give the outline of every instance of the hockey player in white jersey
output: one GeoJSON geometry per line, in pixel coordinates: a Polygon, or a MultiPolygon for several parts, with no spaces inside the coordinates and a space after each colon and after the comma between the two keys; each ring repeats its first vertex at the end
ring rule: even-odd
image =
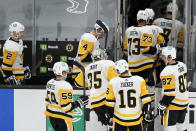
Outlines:
{"type": "Polygon", "coordinates": [[[163,96],[158,106],[159,113],[162,119],[162,124],[164,128],[164,131],[187,131],[185,126],[184,123],[189,99],[188,96],[187,75],[187,68],[185,64],[181,62],[175,60],[176,58],[176,49],[173,47],[169,46],[162,50],[162,58],[166,66],[161,73],[162,91],[163,96]]]}
{"type": "Polygon", "coordinates": [[[73,109],[77,108],[78,107],[82,108],[84,106],[88,104],[88,96],[80,96],[74,103],[73,100],[73,89],[71,85],[66,81],[65,80],[69,71],[69,67],[68,67],[67,63],[61,62],[56,62],[53,67],[53,71],[56,76],[56,78],[52,79],[47,82],[46,89],[46,98],[45,96],[46,108],[45,115],[49,117],[51,123],[55,131],[73,131],[72,119],[73,115],[73,109]]]}
{"type": "MultiPolygon", "coordinates": [[[[94,29],[89,33],[85,33],[81,36],[78,48],[77,57],[76,55],[76,60],[80,61],[84,66],[85,67],[90,63],[92,62],[91,55],[94,50],[100,48],[99,38],[100,39],[104,37],[104,36],[108,34],[109,30],[109,26],[104,22],[100,20],[97,20],[94,26],[94,29]]],[[[76,67],[74,65],[73,70],[73,76],[71,77],[75,78],[75,76],[81,71],[76,67]]]]}
{"type": "MultiPolygon", "coordinates": [[[[142,77],[148,82],[148,79],[149,73],[155,60],[157,57],[156,55],[158,45],[157,47],[156,44],[158,44],[158,43],[154,43],[154,37],[152,29],[148,26],[146,26],[148,19],[146,12],[147,11],[141,10],[139,12],[138,10],[137,16],[138,26],[132,26],[127,29],[125,35],[126,33],[124,44],[124,50],[125,52],[128,56],[129,71],[134,75],[138,75],[142,77]]],[[[165,42],[163,38],[159,40],[159,45],[165,42]]]]}
{"type": "Polygon", "coordinates": [[[115,63],[115,70],[119,75],[119,77],[114,78],[110,81],[108,85],[108,89],[106,99],[106,105],[107,113],[109,117],[113,118],[113,131],[128,131],[126,130],[133,131],[142,131],[141,123],[142,123],[143,118],[148,121],[152,120],[153,116],[151,110],[150,101],[151,103],[151,98],[150,98],[148,90],[146,88],[146,83],[142,77],[138,76],[133,76],[129,73],[128,68],[129,67],[128,63],[124,60],[120,60],[116,62],[115,63]]]}
{"type": "MultiPolygon", "coordinates": [[[[147,14],[148,19],[148,23],[147,26],[148,26],[152,29],[154,38],[153,45],[156,45],[157,47],[157,51],[155,55],[154,53],[154,56],[158,55],[161,51],[163,48],[167,46],[168,39],[166,35],[163,33],[163,29],[160,27],[156,25],[151,24],[153,23],[155,13],[154,13],[153,9],[149,8],[146,8],[145,10],[147,14]]],[[[160,73],[162,66],[161,67],[161,63],[160,61],[157,65],[156,69],[155,67],[156,71],[156,74],[153,74],[157,77],[153,77],[156,79],[153,80],[151,85],[153,86],[155,84],[160,82],[160,73]]],[[[154,71],[153,73],[155,73],[154,71]]]]}
{"type": "Polygon", "coordinates": [[[20,85],[22,80],[31,78],[31,75],[29,67],[23,67],[23,42],[22,38],[23,38],[24,27],[21,23],[17,22],[14,22],[10,24],[9,29],[10,34],[11,32],[11,37],[8,38],[5,43],[3,47],[3,61],[1,66],[2,72],[4,79],[5,84],[18,85],[20,85]]]}
{"type": "MultiPolygon", "coordinates": [[[[162,70],[165,66],[165,64],[159,58],[160,58],[159,55],[162,49],[163,50],[167,45],[168,39],[166,35],[163,33],[163,29],[161,27],[152,24],[154,20],[154,16],[155,14],[152,8],[146,8],[145,10],[147,14],[148,18],[148,26],[153,30],[154,40],[154,45],[158,46],[158,50],[156,54],[154,56],[158,55],[158,57],[159,61],[156,66],[155,71],[151,74],[149,74],[153,76],[149,76],[151,82],[150,83],[151,86],[148,88],[152,96],[154,102],[151,103],[153,103],[153,107],[156,109],[159,102],[161,98],[160,98],[162,90],[160,89],[162,88],[154,88],[154,86],[160,83],[160,74],[162,70]],[[161,39],[162,39],[164,38],[165,43],[163,43],[159,44],[161,39]],[[157,77],[152,77],[155,76],[157,77]]],[[[151,128],[157,129],[161,127],[160,119],[158,116],[154,121],[154,126],[152,122],[151,126],[153,127],[150,127],[152,131],[154,130],[151,128]]],[[[155,111],[156,113],[156,110],[155,111]]]]}
{"type": "MultiPolygon", "coordinates": [[[[162,28],[164,32],[164,34],[168,37],[169,41],[168,40],[168,45],[173,46],[176,48],[178,49],[176,50],[180,50],[182,51],[184,44],[184,26],[182,22],[178,20],[175,20],[175,25],[174,29],[172,29],[172,22],[173,24],[172,18],[172,14],[173,6],[172,2],[168,4],[166,10],[166,14],[165,18],[160,18],[154,19],[156,20],[152,23],[162,28]],[[175,30],[174,32],[175,32],[173,37],[175,38],[173,44],[172,41],[172,30],[175,30]]],[[[178,11],[178,6],[176,4],[176,15],[178,11]]],[[[182,60],[184,58],[181,58],[181,62],[182,60]]],[[[183,57],[181,56],[176,56],[179,57],[183,57]]],[[[180,55],[182,55],[181,53],[180,55]]]]}
{"type": "MultiPolygon", "coordinates": [[[[117,75],[114,70],[114,62],[110,60],[106,60],[107,55],[104,50],[99,48],[100,49],[95,49],[92,53],[92,57],[93,63],[89,64],[85,69],[85,74],[87,87],[88,85],[90,92],[90,94],[91,110],[95,111],[95,112],[97,115],[102,124],[106,125],[107,123],[105,116],[105,106],[106,92],[108,83],[112,78],[117,77],[117,75]]],[[[82,86],[83,86],[83,83],[82,72],[76,77],[75,81],[77,85],[82,86]]]]}

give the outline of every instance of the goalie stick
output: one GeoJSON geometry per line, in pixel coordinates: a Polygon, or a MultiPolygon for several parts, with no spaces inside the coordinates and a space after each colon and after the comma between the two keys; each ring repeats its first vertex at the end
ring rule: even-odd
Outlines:
{"type": "MultiPolygon", "coordinates": [[[[75,60],[73,61],[73,65],[77,66],[83,73],[83,94],[85,97],[86,93],[85,80],[85,69],[81,63],[75,60]]],[[[85,113],[86,109],[86,106],[84,106],[84,131],[86,131],[86,111],[85,113]]]]}

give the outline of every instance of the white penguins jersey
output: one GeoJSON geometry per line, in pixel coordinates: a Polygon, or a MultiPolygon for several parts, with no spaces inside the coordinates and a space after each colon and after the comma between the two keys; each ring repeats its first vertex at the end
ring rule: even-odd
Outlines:
{"type": "Polygon", "coordinates": [[[131,126],[138,125],[143,121],[142,105],[151,102],[151,97],[150,99],[149,93],[146,87],[146,84],[143,78],[135,75],[136,76],[132,76],[118,77],[114,78],[109,82],[108,87],[106,99],[106,106],[114,108],[114,112],[113,121],[121,125],[126,126],[131,126]]]}
{"type": "Polygon", "coordinates": [[[11,72],[11,74],[15,75],[17,80],[22,79],[24,78],[24,74],[23,61],[23,41],[21,40],[18,41],[20,42],[16,42],[10,38],[7,39],[3,47],[3,60],[2,65],[1,67],[4,73],[7,71],[7,72],[11,72]]]}
{"type": "Polygon", "coordinates": [[[187,108],[188,104],[188,94],[187,77],[187,68],[185,64],[181,62],[178,61],[176,64],[168,65],[162,71],[160,76],[163,89],[162,92],[163,95],[171,96],[175,96],[175,97],[172,101],[167,108],[170,110],[182,110],[186,108],[187,108]]]}
{"type": "Polygon", "coordinates": [[[152,30],[154,38],[154,39],[153,43],[154,41],[153,45],[156,45],[158,43],[159,45],[159,41],[156,41],[160,38],[157,38],[161,36],[159,36],[161,32],[162,33],[163,33],[163,29],[161,27],[154,25],[146,25],[149,26],[152,30]]]}
{"type": "MultiPolygon", "coordinates": [[[[108,82],[113,78],[118,76],[114,70],[114,62],[110,60],[100,60],[95,62],[94,62],[88,65],[85,69],[85,76],[86,86],[88,86],[90,91],[90,95],[91,109],[102,106],[105,104],[106,93],[108,82]]],[[[76,78],[75,81],[77,85],[82,86],[83,86],[83,75],[82,71],[76,78]]]]}
{"type": "MultiPolygon", "coordinates": [[[[91,55],[90,55],[95,49],[99,48],[100,44],[96,37],[90,33],[84,33],[81,37],[79,43],[78,50],[76,58],[76,60],[80,61],[83,65],[85,67],[90,63],[92,62],[91,57],[91,55]]],[[[73,73],[77,73],[76,74],[80,72],[79,68],[78,68],[74,66],[73,69],[73,73]]]]}
{"type": "Polygon", "coordinates": [[[148,50],[149,51],[151,46],[155,46],[153,40],[154,42],[154,38],[152,30],[149,26],[136,27],[132,26],[126,30],[126,34],[124,44],[124,50],[127,51],[128,57],[129,71],[132,72],[138,72],[146,69],[151,68],[153,63],[156,58],[156,56],[148,54],[148,50]]]}
{"type": "Polygon", "coordinates": [[[152,23],[162,28],[165,35],[169,38],[168,45],[171,45],[175,47],[181,47],[183,46],[184,36],[183,31],[184,33],[183,29],[184,31],[183,23],[178,20],[175,20],[175,37],[174,35],[175,40],[174,44],[176,45],[172,45],[171,37],[172,29],[172,21],[171,19],[163,18],[159,18],[157,19],[152,23]]]}
{"type": "Polygon", "coordinates": [[[67,81],[63,80],[58,80],[52,79],[48,81],[46,87],[46,95],[45,99],[46,105],[46,109],[45,113],[47,117],[48,116],[56,118],[64,119],[71,122],[73,114],[72,108],[73,109],[72,105],[73,97],[73,89],[72,87],[67,81]]]}

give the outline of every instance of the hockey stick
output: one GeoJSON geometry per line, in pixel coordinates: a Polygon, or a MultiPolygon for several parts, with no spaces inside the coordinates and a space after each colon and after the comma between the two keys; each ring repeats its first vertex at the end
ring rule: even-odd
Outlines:
{"type": "Polygon", "coordinates": [[[143,128],[143,131],[148,131],[148,127],[151,126],[151,125],[154,121],[159,115],[158,112],[153,118],[151,121],[151,122],[144,124],[145,123],[142,124],[143,128]]]}
{"type": "Polygon", "coordinates": [[[153,83],[153,80],[156,85],[153,75],[153,72],[156,68],[156,66],[159,60],[159,57],[161,53],[160,51],[157,55],[157,58],[154,62],[150,71],[148,78],[149,83],[153,83]]]}
{"type": "Polygon", "coordinates": [[[101,20],[97,20],[96,23],[103,29],[105,34],[106,34],[105,41],[105,50],[107,48],[107,44],[108,34],[108,30],[105,25],[101,20]]]}
{"type": "MultiPolygon", "coordinates": [[[[79,69],[80,67],[80,69],[83,73],[83,94],[85,97],[86,93],[85,80],[85,69],[81,63],[75,60],[73,61],[73,65],[77,66],[79,69]]],[[[86,106],[84,106],[84,131],[86,131],[86,114],[85,109],[86,111],[86,106]]]]}

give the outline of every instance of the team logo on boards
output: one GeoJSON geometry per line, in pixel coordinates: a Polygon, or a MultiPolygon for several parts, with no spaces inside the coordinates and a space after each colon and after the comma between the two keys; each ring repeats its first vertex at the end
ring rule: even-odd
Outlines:
{"type": "Polygon", "coordinates": [[[72,52],[74,48],[72,44],[68,43],[70,44],[66,44],[65,48],[67,50],[65,51],[72,52]]]}
{"type": "Polygon", "coordinates": [[[43,66],[41,66],[40,69],[40,73],[47,73],[47,67],[43,66]]]}
{"type": "Polygon", "coordinates": [[[47,50],[47,44],[40,44],[40,48],[45,51],[47,50]]]}
{"type": "Polygon", "coordinates": [[[73,118],[73,122],[77,122],[81,120],[81,117],[83,114],[82,110],[80,108],[76,108],[75,110],[74,108],[74,116],[76,117],[73,118]]]}
{"type": "Polygon", "coordinates": [[[51,63],[53,60],[53,56],[49,54],[47,56],[46,54],[45,60],[46,62],[51,63]]]}
{"type": "Polygon", "coordinates": [[[63,62],[67,62],[67,56],[60,56],[60,61],[63,62]]]}

